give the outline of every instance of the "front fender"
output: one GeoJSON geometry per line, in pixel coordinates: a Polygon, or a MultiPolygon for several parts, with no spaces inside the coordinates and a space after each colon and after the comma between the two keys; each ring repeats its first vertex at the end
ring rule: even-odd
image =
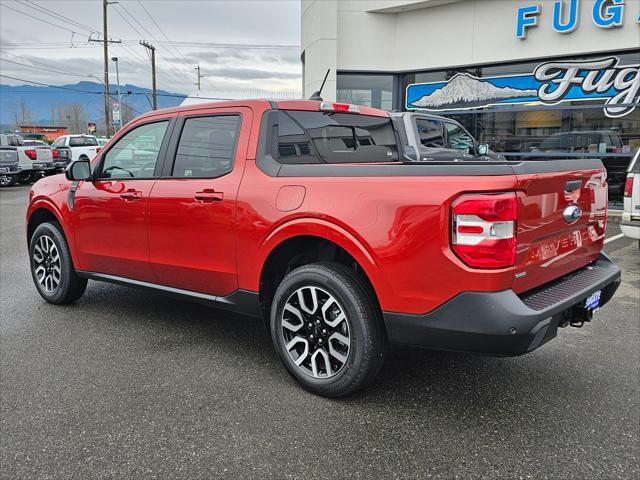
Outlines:
{"type": "Polygon", "coordinates": [[[66,191],[61,190],[51,195],[46,196],[35,192],[32,190],[30,194],[31,198],[26,216],[25,229],[25,233],[28,241],[28,230],[29,224],[35,212],[42,209],[46,210],[53,215],[61,227],[65,236],[67,243],[74,264],[78,269],[78,259],[76,254],[75,239],[73,232],[70,227],[70,213],[66,208],[66,204],[62,210],[58,204],[61,199],[56,197],[66,198],[66,191]]]}

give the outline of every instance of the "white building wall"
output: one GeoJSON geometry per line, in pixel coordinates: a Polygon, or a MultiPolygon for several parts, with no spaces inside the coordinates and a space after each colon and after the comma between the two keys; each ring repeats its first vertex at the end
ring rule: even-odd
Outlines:
{"type": "Polygon", "coordinates": [[[624,26],[608,30],[600,28],[592,22],[592,11],[595,0],[581,0],[578,27],[575,31],[565,34],[555,32],[552,27],[554,0],[303,0],[302,17],[302,46],[305,51],[304,93],[307,97],[318,87],[327,68],[331,68],[330,80],[323,91],[324,98],[332,101],[335,97],[335,70],[355,71],[394,71],[433,69],[490,63],[515,61],[640,48],[640,26],[635,20],[640,14],[640,0],[626,0],[624,26]],[[537,27],[529,28],[527,39],[516,38],[517,8],[538,3],[542,8],[537,27]]]}

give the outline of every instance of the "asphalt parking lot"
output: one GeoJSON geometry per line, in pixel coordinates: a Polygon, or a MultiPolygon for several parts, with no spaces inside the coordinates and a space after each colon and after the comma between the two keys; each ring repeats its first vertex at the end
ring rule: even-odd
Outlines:
{"type": "MultiPolygon", "coordinates": [[[[393,350],[380,376],[369,389],[345,400],[328,400],[303,392],[280,364],[259,321],[125,287],[91,282],[84,297],[74,306],[56,307],[45,303],[36,292],[29,273],[23,226],[29,188],[15,187],[0,190],[0,376],[1,416],[0,477],[8,479],[189,478],[536,478],[614,479],[640,477],[640,338],[639,319],[640,265],[637,242],[622,238],[609,242],[605,250],[623,269],[623,282],[615,298],[583,329],[561,329],[558,338],[530,355],[516,358],[491,358],[409,349],[393,350]]],[[[609,237],[619,234],[619,227],[611,221],[609,237]]]]}

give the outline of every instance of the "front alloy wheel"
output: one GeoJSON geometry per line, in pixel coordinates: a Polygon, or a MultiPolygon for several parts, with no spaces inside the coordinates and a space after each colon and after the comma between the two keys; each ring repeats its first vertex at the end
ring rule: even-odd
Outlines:
{"type": "Polygon", "coordinates": [[[36,279],[40,286],[48,293],[53,293],[58,288],[61,278],[61,261],[60,254],[52,238],[47,235],[41,235],[37,240],[34,246],[33,255],[33,266],[36,279]]]}
{"type": "Polygon", "coordinates": [[[29,248],[31,271],[34,283],[40,295],[48,302],[54,304],[68,304],[78,299],[85,292],[87,280],[79,277],[76,273],[64,234],[58,222],[45,222],[36,227],[31,237],[29,248]]]}

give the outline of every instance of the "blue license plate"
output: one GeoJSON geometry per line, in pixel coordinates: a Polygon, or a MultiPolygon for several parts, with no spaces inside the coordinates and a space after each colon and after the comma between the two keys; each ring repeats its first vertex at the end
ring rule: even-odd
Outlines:
{"type": "Polygon", "coordinates": [[[585,301],[584,307],[588,309],[588,310],[592,310],[594,312],[598,310],[600,306],[601,296],[602,291],[600,290],[599,290],[590,295],[585,301]]]}

